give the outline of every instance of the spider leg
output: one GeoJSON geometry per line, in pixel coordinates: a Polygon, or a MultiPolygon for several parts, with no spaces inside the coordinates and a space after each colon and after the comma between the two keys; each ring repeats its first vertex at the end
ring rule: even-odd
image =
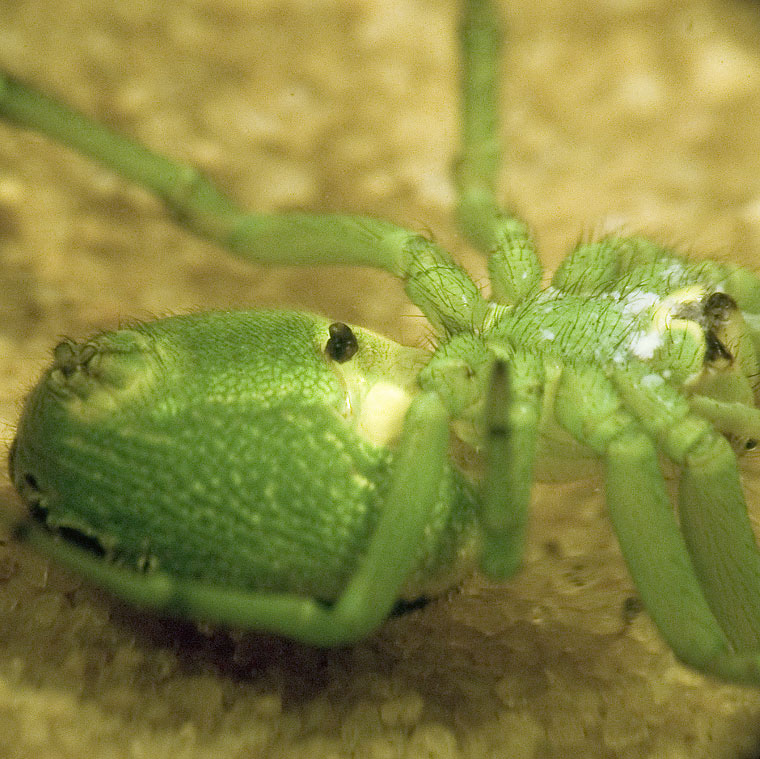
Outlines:
{"type": "Polygon", "coordinates": [[[717,432],[710,422],[692,413],[688,402],[666,383],[653,385],[639,381],[645,369],[634,367],[615,375],[615,382],[629,407],[635,411],[650,434],[657,439],[662,449],[682,470],[679,486],[679,515],[681,526],[695,570],[710,606],[736,651],[760,650],[760,557],[741,487],[736,457],[727,439],[717,432]]]}
{"type": "Polygon", "coordinates": [[[519,568],[527,529],[531,488],[534,477],[533,469],[541,410],[542,374],[535,356],[517,351],[509,360],[497,358],[492,368],[485,408],[486,452],[486,472],[479,521],[484,539],[480,563],[482,571],[492,577],[502,579],[510,576],[519,568]]]}
{"type": "Polygon", "coordinates": [[[657,272],[670,268],[697,271],[709,278],[712,273],[712,262],[687,262],[672,251],[642,236],[624,237],[610,235],[600,240],[592,242],[581,242],[562,262],[552,277],[552,286],[566,293],[596,298],[601,292],[619,292],[622,279],[637,269],[644,272],[643,281],[651,280],[657,272]]]}
{"type": "Polygon", "coordinates": [[[760,650],[760,558],[741,488],[735,455],[726,439],[711,431],[694,446],[684,458],[679,490],[679,513],[681,525],[694,566],[710,605],[736,651],[760,650]]]}
{"type": "Polygon", "coordinates": [[[343,264],[372,266],[388,271],[404,280],[407,294],[437,328],[450,334],[478,327],[485,319],[488,308],[478,288],[463,269],[440,247],[421,236],[388,222],[368,217],[342,214],[276,213],[251,213],[244,210],[218,190],[206,176],[193,166],[172,160],[110,130],[72,109],[0,72],[0,116],[23,127],[37,130],[103,164],[126,179],[139,184],[162,200],[184,226],[194,233],[223,245],[234,254],[253,263],[284,264],[343,264]]]}
{"type": "Polygon", "coordinates": [[[453,171],[458,195],[458,219],[460,227],[476,247],[487,252],[494,247],[501,215],[495,199],[497,173],[500,161],[499,118],[498,66],[503,32],[489,0],[472,0],[463,4],[459,28],[461,112],[461,148],[453,171]]]}
{"type": "Polygon", "coordinates": [[[23,522],[15,527],[16,536],[129,603],[192,619],[281,634],[309,644],[324,646],[350,644],[371,633],[390,613],[402,587],[418,559],[418,548],[429,521],[429,515],[440,489],[449,443],[448,416],[434,393],[424,393],[414,400],[408,411],[394,465],[393,476],[379,522],[354,574],[340,596],[330,605],[294,594],[253,592],[184,579],[160,572],[141,573],[105,562],[82,549],[60,540],[32,522],[23,522]]]}
{"type": "Polygon", "coordinates": [[[740,402],[721,401],[710,397],[699,395],[695,395],[688,398],[689,405],[695,413],[709,420],[721,433],[750,441],[760,441],[760,409],[740,402]]]}
{"type": "Polygon", "coordinates": [[[607,239],[592,243],[580,243],[563,260],[552,276],[551,282],[552,286],[566,293],[591,296],[612,287],[617,278],[618,256],[616,249],[607,239]]]}
{"type": "Polygon", "coordinates": [[[489,0],[472,0],[463,4],[460,26],[461,74],[461,148],[454,170],[458,201],[457,215],[460,228],[477,249],[490,254],[488,265],[493,300],[505,304],[516,304],[538,291],[542,276],[542,268],[527,227],[515,214],[500,208],[496,201],[497,175],[500,159],[498,70],[501,44],[504,34],[497,16],[489,0]]]}
{"type": "MultiPolygon", "coordinates": [[[[754,682],[760,681],[760,652],[735,654],[731,649],[731,637],[743,629],[730,618],[736,612],[735,601],[730,601],[726,613],[721,606],[712,607],[717,586],[725,593],[733,593],[732,584],[746,582],[745,562],[755,560],[745,555],[736,559],[715,557],[707,572],[718,571],[714,581],[705,589],[701,573],[695,570],[695,563],[682,533],[667,494],[652,430],[646,428],[623,406],[636,407],[636,398],[619,390],[635,384],[630,378],[616,377],[614,385],[598,368],[578,367],[564,370],[555,399],[555,417],[578,440],[591,448],[603,461],[606,474],[606,495],[610,516],[629,570],[645,605],[661,633],[680,660],[696,668],[724,677],[754,682]],[[588,403],[578,404],[578,398],[590,399],[588,403]]],[[[693,466],[687,462],[681,500],[696,498],[692,503],[698,511],[706,499],[722,488],[727,491],[732,513],[744,506],[735,470],[731,471],[726,458],[705,477],[693,472],[693,466]],[[693,490],[705,485],[709,488],[709,496],[697,496],[693,490]]],[[[707,553],[717,548],[707,536],[701,536],[707,553]]],[[[729,532],[744,534],[744,527],[733,524],[729,532]]],[[[687,413],[683,435],[694,420],[687,413]]],[[[711,508],[707,520],[712,520],[716,513],[711,508]]],[[[664,420],[660,426],[664,429],[670,420],[664,420]]],[[[755,582],[752,569],[750,584],[755,582]]]]}

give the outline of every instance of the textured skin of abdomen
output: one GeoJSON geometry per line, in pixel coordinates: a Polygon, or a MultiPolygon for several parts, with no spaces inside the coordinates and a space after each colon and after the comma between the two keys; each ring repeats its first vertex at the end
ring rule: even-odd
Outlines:
{"type": "MultiPolygon", "coordinates": [[[[12,454],[14,477],[34,514],[50,527],[117,562],[145,571],[160,570],[182,579],[199,579],[242,589],[296,593],[330,601],[338,595],[363,554],[379,514],[389,482],[392,451],[360,438],[343,412],[344,394],[320,347],[327,324],[305,315],[246,312],[225,317],[229,335],[208,339],[209,328],[180,316],[93,339],[96,353],[73,346],[80,357],[57,362],[28,399],[12,454]]],[[[453,566],[472,525],[473,495],[458,473],[451,470],[445,478],[407,595],[423,594],[427,580],[435,581],[437,570],[453,566]]]]}

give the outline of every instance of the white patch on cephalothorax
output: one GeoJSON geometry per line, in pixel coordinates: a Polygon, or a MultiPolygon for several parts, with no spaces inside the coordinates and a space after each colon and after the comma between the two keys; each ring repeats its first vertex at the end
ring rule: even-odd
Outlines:
{"type": "Polygon", "coordinates": [[[628,346],[631,354],[640,359],[645,361],[653,358],[657,349],[663,344],[663,337],[662,333],[655,330],[647,332],[636,332],[632,334],[628,346]]]}
{"type": "Polygon", "coordinates": [[[622,297],[618,294],[618,299],[622,305],[622,314],[625,316],[635,317],[639,315],[644,311],[657,305],[661,299],[658,294],[644,290],[640,288],[635,288],[622,297]]]}
{"type": "Polygon", "coordinates": [[[635,288],[623,296],[619,294],[618,299],[622,306],[622,314],[633,322],[646,311],[651,311],[651,329],[632,330],[627,346],[629,353],[639,359],[646,361],[652,359],[663,344],[665,335],[674,328],[692,333],[696,341],[701,338],[701,327],[691,319],[683,318],[680,314],[685,305],[701,302],[705,295],[705,288],[701,285],[693,285],[681,289],[664,298],[655,293],[639,288],[635,288]]]}
{"type": "Polygon", "coordinates": [[[651,373],[653,374],[648,374],[641,378],[641,385],[646,388],[654,388],[662,385],[666,382],[661,375],[655,373],[651,373]]]}

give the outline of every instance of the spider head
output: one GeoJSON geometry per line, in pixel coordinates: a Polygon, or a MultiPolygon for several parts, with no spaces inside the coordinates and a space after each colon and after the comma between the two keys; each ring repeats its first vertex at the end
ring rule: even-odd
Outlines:
{"type": "Polygon", "coordinates": [[[760,334],[753,324],[757,316],[742,309],[733,295],[722,288],[727,283],[721,282],[718,289],[693,285],[673,293],[662,301],[653,318],[653,326],[661,337],[661,347],[656,358],[661,374],[678,383],[688,395],[693,409],[709,419],[724,434],[738,454],[755,449],[758,439],[758,416],[757,405],[760,400],[760,334]]]}

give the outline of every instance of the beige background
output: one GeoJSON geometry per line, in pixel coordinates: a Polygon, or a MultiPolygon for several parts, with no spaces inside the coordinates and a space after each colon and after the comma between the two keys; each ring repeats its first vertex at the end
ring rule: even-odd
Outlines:
{"type": "MultiPolygon", "coordinates": [[[[350,651],[324,652],[250,635],[235,643],[221,633],[205,639],[190,627],[135,613],[26,551],[0,544],[0,755],[6,757],[360,757],[370,759],[437,757],[750,758],[760,745],[760,692],[717,684],[676,665],[644,614],[626,618],[622,605],[634,592],[611,536],[597,482],[538,489],[526,568],[516,580],[499,587],[476,582],[418,614],[388,623],[374,638],[350,651]]],[[[59,0],[0,3],[0,63],[156,148],[199,164],[244,204],[261,210],[295,207],[376,214],[436,236],[482,280],[482,264],[460,239],[452,223],[453,193],[447,170],[456,144],[455,2],[439,0],[179,0],[175,3],[59,0]]],[[[609,229],[644,230],[687,251],[754,263],[760,260],[760,12],[756,3],[649,0],[502,2],[510,32],[503,106],[505,151],[504,193],[536,230],[549,271],[573,242],[609,229]]],[[[77,337],[127,319],[215,306],[284,304],[371,326],[408,343],[425,343],[428,330],[395,281],[380,273],[361,270],[254,270],[177,230],[147,195],[44,140],[1,126],[0,136],[0,449],[10,441],[22,398],[48,360],[50,349],[62,335],[77,337]]],[[[751,508],[757,511],[759,481],[747,464],[746,487],[751,508]]],[[[18,505],[3,474],[0,506],[18,505]]]]}

